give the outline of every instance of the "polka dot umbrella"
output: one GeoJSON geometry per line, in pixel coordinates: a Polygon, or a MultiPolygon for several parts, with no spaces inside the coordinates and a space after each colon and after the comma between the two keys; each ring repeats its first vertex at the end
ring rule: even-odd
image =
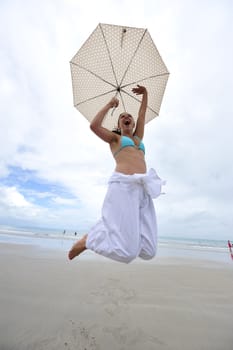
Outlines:
{"type": "Polygon", "coordinates": [[[104,117],[103,126],[111,130],[116,127],[119,114],[126,111],[130,113],[136,120],[140,104],[140,97],[132,93],[131,89],[137,85],[144,85],[148,91],[148,103],[146,115],[146,123],[159,115],[160,108],[169,75],[167,68],[162,59],[147,29],[105,24],[99,24],[72,59],[70,63],[73,88],[73,97],[74,105],[84,117],[91,121],[97,113],[112,97],[116,96],[119,100],[119,106],[116,110],[112,110],[104,117]]]}

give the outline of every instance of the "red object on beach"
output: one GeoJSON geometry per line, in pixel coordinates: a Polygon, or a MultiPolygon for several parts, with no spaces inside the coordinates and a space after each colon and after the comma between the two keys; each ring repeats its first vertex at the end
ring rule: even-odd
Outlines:
{"type": "Polygon", "coordinates": [[[232,249],[233,245],[231,243],[229,239],[228,241],[228,245],[230,253],[230,254],[233,261],[233,254],[232,249]]]}

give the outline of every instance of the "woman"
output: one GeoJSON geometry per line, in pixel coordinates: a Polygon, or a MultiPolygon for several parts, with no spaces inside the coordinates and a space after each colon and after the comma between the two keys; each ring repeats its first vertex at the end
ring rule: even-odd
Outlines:
{"type": "Polygon", "coordinates": [[[69,253],[69,259],[72,259],[87,249],[91,249],[97,253],[118,261],[128,263],[139,256],[143,259],[150,259],[155,256],[157,243],[157,228],[156,217],[152,199],[158,196],[161,192],[161,186],[163,183],[152,168],[147,174],[146,164],[144,156],[145,150],[142,140],[144,134],[145,116],[147,105],[147,89],[143,86],[138,85],[131,90],[137,95],[142,95],[142,99],[137,119],[136,126],[133,117],[129,114],[125,112],[119,116],[118,125],[119,133],[110,131],[102,126],[102,121],[109,110],[118,106],[119,102],[117,98],[112,98],[106,106],[102,108],[92,121],[90,125],[91,130],[104,141],[109,143],[111,151],[116,161],[116,166],[115,171],[110,179],[107,193],[104,202],[102,210],[102,217],[86,236],[73,245],[69,253]]]}

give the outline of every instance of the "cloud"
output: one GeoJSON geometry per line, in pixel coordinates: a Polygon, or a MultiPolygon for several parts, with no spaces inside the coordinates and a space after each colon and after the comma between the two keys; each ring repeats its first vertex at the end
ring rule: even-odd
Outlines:
{"type": "Polygon", "coordinates": [[[204,1],[201,6],[194,1],[153,1],[103,0],[98,2],[62,0],[51,2],[42,1],[36,4],[26,1],[1,2],[0,19],[4,33],[0,32],[1,47],[0,60],[0,143],[0,173],[2,221],[29,224],[43,222],[44,226],[89,227],[99,216],[108,178],[115,166],[108,146],[91,133],[88,123],[73,107],[69,61],[99,22],[142,27],[148,28],[171,74],[165,94],[160,116],[147,125],[144,141],[146,145],[146,157],[148,165],[156,168],[160,176],[167,180],[166,195],[158,199],[156,203],[162,234],[208,234],[213,231],[216,237],[227,236],[232,225],[231,204],[233,165],[231,153],[232,145],[232,95],[233,88],[232,73],[233,48],[231,43],[232,31],[232,5],[230,1],[204,1]]]}
{"type": "Polygon", "coordinates": [[[0,190],[0,197],[1,203],[5,204],[7,207],[26,208],[30,207],[30,203],[27,201],[25,199],[16,189],[15,187],[1,187],[0,190]]]}

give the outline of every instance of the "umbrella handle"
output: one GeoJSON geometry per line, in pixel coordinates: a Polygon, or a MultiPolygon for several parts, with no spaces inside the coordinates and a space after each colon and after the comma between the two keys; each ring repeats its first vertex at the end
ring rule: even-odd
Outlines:
{"type": "Polygon", "coordinates": [[[113,116],[113,114],[115,111],[116,107],[113,107],[111,112],[111,116],[113,116]]]}
{"type": "MultiPolygon", "coordinates": [[[[112,117],[117,107],[113,107],[111,113],[111,115],[112,117]]],[[[114,98],[116,98],[119,92],[118,89],[115,94],[114,98]]]]}

